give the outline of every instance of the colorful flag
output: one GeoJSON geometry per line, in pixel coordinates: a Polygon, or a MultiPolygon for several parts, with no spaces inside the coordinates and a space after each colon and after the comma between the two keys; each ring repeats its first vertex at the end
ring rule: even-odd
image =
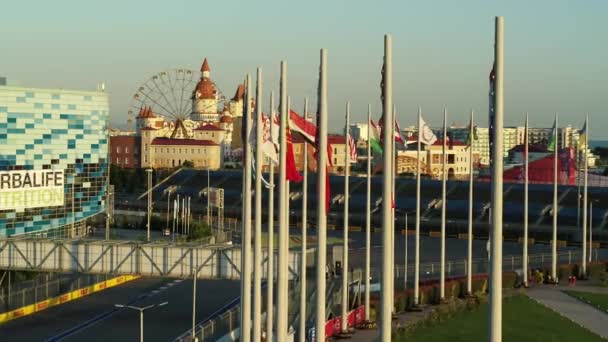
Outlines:
{"type": "Polygon", "coordinates": [[[469,133],[467,137],[466,145],[470,147],[473,143],[473,141],[478,140],[477,127],[478,126],[473,126],[473,122],[471,121],[469,125],[469,133]],[[472,131],[472,137],[471,135],[470,131],[471,133],[472,131]]]}
{"type": "Polygon", "coordinates": [[[551,131],[551,135],[549,138],[547,145],[547,150],[550,151],[555,151],[556,147],[556,133],[557,129],[556,125],[556,121],[555,120],[551,131]]]}
{"type": "Polygon", "coordinates": [[[376,153],[381,154],[383,153],[383,149],[381,144],[380,133],[379,127],[372,121],[374,120],[370,120],[369,125],[370,123],[371,127],[370,131],[371,135],[369,138],[369,142],[371,146],[371,147],[376,153]]]}
{"type": "Polygon", "coordinates": [[[406,140],[401,133],[401,130],[398,122],[396,118],[395,119],[395,127],[394,136],[395,142],[401,143],[405,148],[406,150],[407,148],[406,140]]]}
{"type": "Polygon", "coordinates": [[[293,143],[291,131],[288,126],[286,129],[287,146],[286,167],[286,177],[288,181],[295,182],[301,182],[303,178],[299,173],[296,166],[293,148],[293,143]]]}
{"type": "Polygon", "coordinates": [[[302,134],[307,141],[314,145],[315,142],[315,138],[317,134],[317,126],[303,117],[299,115],[294,111],[290,110],[289,118],[290,120],[290,125],[291,129],[302,134]]]}
{"type": "Polygon", "coordinates": [[[349,143],[350,161],[354,163],[356,163],[358,160],[358,154],[357,152],[355,140],[353,138],[351,134],[350,133],[348,138],[349,143]]]}

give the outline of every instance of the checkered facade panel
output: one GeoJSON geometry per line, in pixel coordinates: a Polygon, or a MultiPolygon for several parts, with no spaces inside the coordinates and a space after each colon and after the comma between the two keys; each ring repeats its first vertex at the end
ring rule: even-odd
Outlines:
{"type": "Polygon", "coordinates": [[[55,170],[64,172],[64,200],[62,206],[28,208],[19,210],[9,210],[0,207],[0,236],[8,236],[18,234],[35,233],[68,225],[104,211],[105,203],[108,147],[106,122],[109,114],[109,95],[102,92],[87,92],[50,89],[41,89],[0,86],[0,171],[23,170],[55,170]]]}

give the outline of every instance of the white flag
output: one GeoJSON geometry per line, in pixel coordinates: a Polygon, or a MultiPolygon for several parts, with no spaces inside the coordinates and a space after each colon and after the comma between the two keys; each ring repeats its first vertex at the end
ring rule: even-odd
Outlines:
{"type": "Polygon", "coordinates": [[[427,145],[432,145],[436,140],[437,142],[437,138],[436,136],[428,125],[423,119],[424,118],[420,117],[420,127],[419,138],[421,142],[427,145]]]}

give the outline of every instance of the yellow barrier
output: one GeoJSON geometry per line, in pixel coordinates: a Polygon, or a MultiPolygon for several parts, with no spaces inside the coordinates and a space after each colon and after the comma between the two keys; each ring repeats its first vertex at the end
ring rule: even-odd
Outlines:
{"type": "Polygon", "coordinates": [[[430,237],[436,237],[434,238],[441,237],[441,232],[439,231],[430,231],[429,234],[430,237]]]}
{"type": "Polygon", "coordinates": [[[125,275],[117,277],[82,288],[69,292],[65,294],[22,307],[5,313],[0,314],[0,323],[8,322],[14,319],[32,314],[54,306],[60,305],[67,302],[107,289],[139,278],[141,276],[125,275]]]}
{"type": "Polygon", "coordinates": [[[362,230],[363,229],[359,226],[350,226],[348,227],[350,232],[361,232],[362,230]]]}

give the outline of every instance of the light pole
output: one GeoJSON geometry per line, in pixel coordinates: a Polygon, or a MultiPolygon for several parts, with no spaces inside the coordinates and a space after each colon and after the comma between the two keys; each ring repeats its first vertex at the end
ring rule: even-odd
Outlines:
{"type": "Polygon", "coordinates": [[[210,170],[208,167],[207,172],[207,226],[210,227],[211,225],[210,220],[210,170]]]}
{"type": "MultiPolygon", "coordinates": [[[[592,226],[593,224],[593,203],[598,201],[596,200],[592,200],[588,202],[590,203],[589,223],[589,251],[588,262],[590,263],[592,262],[593,246],[592,226]]],[[[586,238],[585,236],[584,239],[586,238]]]]}
{"type": "Polygon", "coordinates": [[[155,307],[159,307],[164,306],[168,304],[168,302],[163,302],[159,304],[155,304],[144,307],[137,307],[129,305],[117,304],[114,305],[115,307],[120,308],[126,308],[135,310],[139,311],[140,315],[140,342],[144,342],[144,334],[143,336],[144,328],[144,311],[151,309],[155,307]]]}
{"type": "Polygon", "coordinates": [[[151,221],[152,205],[152,169],[148,168],[147,170],[146,168],[147,178],[148,195],[147,198],[147,240],[149,243],[150,239],[150,225],[151,221]]]}
{"type": "Polygon", "coordinates": [[[165,230],[169,230],[169,226],[170,210],[170,199],[171,191],[170,189],[168,193],[167,204],[167,218],[166,216],[167,221],[165,230]]]}

